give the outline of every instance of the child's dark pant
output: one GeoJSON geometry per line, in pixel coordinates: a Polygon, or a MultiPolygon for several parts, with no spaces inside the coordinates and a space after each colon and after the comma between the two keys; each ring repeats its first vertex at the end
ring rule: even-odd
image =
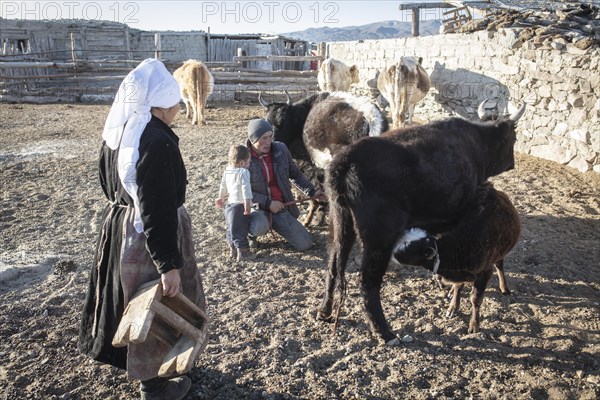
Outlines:
{"type": "Polygon", "coordinates": [[[248,237],[250,218],[249,220],[249,215],[244,215],[244,204],[226,204],[224,211],[225,217],[227,224],[227,232],[226,236],[228,244],[233,244],[237,248],[248,248],[249,245],[247,235],[248,237]]]}

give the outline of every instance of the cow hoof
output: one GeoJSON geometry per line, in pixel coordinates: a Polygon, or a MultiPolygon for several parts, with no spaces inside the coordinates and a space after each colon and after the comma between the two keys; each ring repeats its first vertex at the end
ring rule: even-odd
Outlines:
{"type": "Polygon", "coordinates": [[[444,285],[443,285],[441,276],[439,274],[435,274],[433,277],[434,282],[436,283],[439,288],[439,289],[443,290],[444,289],[444,285]]]}
{"type": "Polygon", "coordinates": [[[399,338],[396,337],[392,339],[385,343],[386,346],[393,347],[397,347],[401,345],[401,342],[399,338]]]}
{"type": "Polygon", "coordinates": [[[470,334],[479,333],[480,331],[479,327],[477,326],[475,327],[469,327],[468,332],[470,334]]]}
{"type": "Polygon", "coordinates": [[[323,321],[331,323],[334,322],[334,318],[330,313],[319,310],[317,310],[316,317],[317,320],[323,321]]]}

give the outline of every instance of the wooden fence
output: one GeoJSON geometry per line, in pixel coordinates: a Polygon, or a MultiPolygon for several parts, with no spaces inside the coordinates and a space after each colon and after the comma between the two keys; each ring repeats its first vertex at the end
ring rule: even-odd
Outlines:
{"type": "MultiPolygon", "coordinates": [[[[82,102],[111,102],[120,83],[127,73],[142,60],[116,60],[112,59],[78,60],[75,55],[69,62],[32,61],[30,57],[19,57],[15,55],[10,57],[0,57],[0,102],[54,103],[59,102],[71,103],[82,102]]],[[[206,63],[214,77],[215,83],[213,94],[209,100],[224,101],[238,100],[251,101],[256,99],[258,92],[264,92],[267,99],[286,90],[295,97],[300,97],[317,91],[316,71],[306,71],[284,70],[270,71],[245,68],[250,62],[290,62],[297,63],[323,60],[323,56],[241,56],[229,61],[206,63]]],[[[165,64],[171,72],[182,64],[165,60],[165,64]]]]}

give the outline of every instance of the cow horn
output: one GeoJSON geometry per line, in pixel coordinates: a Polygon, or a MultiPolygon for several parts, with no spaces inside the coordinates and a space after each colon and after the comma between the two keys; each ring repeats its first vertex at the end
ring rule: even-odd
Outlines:
{"type": "Polygon", "coordinates": [[[287,104],[289,105],[293,104],[292,103],[289,93],[288,94],[287,90],[284,90],[285,95],[286,93],[287,100],[287,104]]]}
{"type": "Polygon", "coordinates": [[[510,115],[509,119],[515,122],[519,120],[523,115],[525,111],[527,103],[523,103],[523,105],[514,113],[510,115]]]}
{"type": "Polygon", "coordinates": [[[258,99],[259,103],[266,109],[268,110],[269,106],[269,104],[264,101],[261,96],[262,96],[262,92],[259,92],[258,99]]]}
{"type": "Polygon", "coordinates": [[[485,104],[486,104],[488,100],[486,97],[480,104],[477,110],[478,115],[481,120],[482,120],[486,117],[485,104]]]}

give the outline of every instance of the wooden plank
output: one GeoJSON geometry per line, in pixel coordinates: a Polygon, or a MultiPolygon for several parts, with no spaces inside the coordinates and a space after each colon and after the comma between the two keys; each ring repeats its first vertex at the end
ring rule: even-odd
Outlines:
{"type": "Polygon", "coordinates": [[[398,9],[402,11],[406,10],[410,10],[414,8],[425,9],[448,8],[453,8],[459,6],[467,6],[471,4],[475,5],[477,4],[486,3],[491,4],[490,0],[461,0],[459,1],[447,0],[444,2],[430,2],[426,3],[422,2],[406,3],[401,3],[398,9]]]}
{"type": "Polygon", "coordinates": [[[86,27],[81,27],[80,29],[81,43],[81,48],[80,50],[84,59],[88,59],[87,51],[88,47],[86,31],[86,27]]]}
{"type": "Polygon", "coordinates": [[[0,62],[0,69],[27,68],[73,68],[76,64],[72,62],[0,62]]]}
{"type": "MultiPolygon", "coordinates": [[[[204,326],[205,323],[208,323],[209,319],[208,315],[201,309],[184,295],[180,291],[175,298],[163,297],[161,302],[180,315],[185,318],[189,321],[193,321],[198,320],[198,316],[203,320],[201,325],[204,326]]],[[[201,329],[198,325],[196,328],[201,329]]]]}
{"type": "Polygon", "coordinates": [[[117,79],[123,80],[126,75],[112,76],[103,76],[91,75],[88,73],[82,73],[75,77],[73,73],[69,74],[59,74],[53,75],[49,74],[43,75],[26,75],[4,76],[0,76],[0,81],[11,80],[20,80],[27,81],[25,80],[46,79],[63,79],[68,81],[73,79],[78,80],[90,80],[117,79]]]}
{"type": "Polygon", "coordinates": [[[324,56],[286,56],[270,55],[265,56],[254,56],[236,57],[238,56],[233,57],[233,60],[242,62],[245,61],[266,61],[270,62],[291,61],[320,61],[324,60],[324,56]]]}
{"type": "Polygon", "coordinates": [[[469,12],[467,7],[460,7],[462,8],[458,8],[451,10],[443,12],[443,15],[453,14],[451,13],[457,14],[461,11],[464,11],[469,12]]]}
{"type": "Polygon", "coordinates": [[[130,41],[129,35],[130,35],[129,31],[129,27],[125,26],[124,29],[124,34],[125,46],[127,53],[128,58],[131,59],[132,57],[130,41]]]}
{"type": "Polygon", "coordinates": [[[182,374],[190,370],[193,366],[196,359],[203,348],[204,341],[196,342],[186,337],[182,337],[171,349],[165,357],[157,375],[167,377],[176,374],[182,374]]]}
{"type": "Polygon", "coordinates": [[[423,9],[442,8],[449,8],[454,7],[453,5],[443,2],[422,3],[418,3],[414,2],[416,3],[401,3],[398,9],[402,11],[407,10],[411,10],[415,8],[423,9]]]}
{"type": "Polygon", "coordinates": [[[180,332],[175,328],[171,326],[161,319],[155,317],[152,323],[149,333],[154,337],[163,343],[169,346],[174,346],[182,336],[180,332]]]}
{"type": "Polygon", "coordinates": [[[298,84],[302,81],[306,81],[308,83],[315,83],[316,85],[317,80],[312,77],[304,79],[301,79],[297,77],[272,77],[264,76],[266,77],[254,76],[239,76],[237,77],[228,77],[223,79],[215,78],[215,83],[253,83],[290,84],[298,84]]]}
{"type": "Polygon", "coordinates": [[[159,285],[153,285],[137,291],[135,295],[129,302],[124,312],[116,332],[112,340],[113,347],[121,347],[125,346],[129,343],[140,343],[145,341],[149,332],[155,313],[152,306],[161,294],[159,285]]]}
{"type": "Polygon", "coordinates": [[[209,69],[213,68],[226,67],[239,67],[241,63],[230,61],[232,62],[222,61],[205,61],[207,62],[203,62],[209,69]]]}
{"type": "Polygon", "coordinates": [[[0,102],[13,103],[43,104],[63,103],[68,102],[74,102],[75,98],[73,95],[69,96],[56,95],[50,96],[23,95],[12,95],[0,95],[0,102]]]}
{"type": "Polygon", "coordinates": [[[201,338],[201,330],[195,327],[186,320],[169,308],[160,302],[156,301],[151,304],[151,308],[158,316],[160,318],[170,325],[175,328],[183,334],[195,340],[201,338]]]}
{"type": "MultiPolygon", "coordinates": [[[[22,93],[22,97],[28,96],[41,98],[46,96],[50,97],[55,96],[74,98],[80,95],[86,95],[102,93],[107,94],[111,94],[113,98],[117,89],[114,87],[98,87],[90,86],[78,87],[74,86],[68,87],[62,87],[54,87],[38,88],[18,91],[17,93],[22,93]]],[[[5,95],[3,95],[2,99],[6,100],[5,96],[9,94],[5,95]]]]}
{"type": "Polygon", "coordinates": [[[317,71],[303,71],[287,70],[269,71],[261,70],[241,69],[237,71],[212,71],[211,73],[213,77],[218,76],[222,78],[231,77],[255,77],[259,76],[270,77],[289,77],[308,78],[317,77],[317,71]]]}

